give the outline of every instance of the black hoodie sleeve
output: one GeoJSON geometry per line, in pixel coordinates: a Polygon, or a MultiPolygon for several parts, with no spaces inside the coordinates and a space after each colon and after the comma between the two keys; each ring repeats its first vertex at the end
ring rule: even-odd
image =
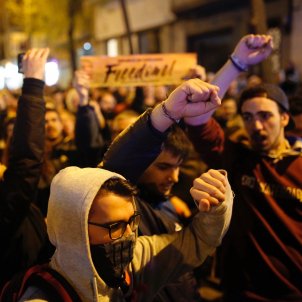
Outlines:
{"type": "Polygon", "coordinates": [[[133,183],[136,183],[138,179],[146,169],[156,158],[162,150],[162,144],[167,135],[168,131],[162,133],[155,129],[152,125],[150,117],[151,110],[148,110],[140,116],[136,122],[125,130],[114,140],[105,154],[104,159],[102,164],[102,168],[118,173],[122,175],[133,183]]]}
{"type": "Polygon", "coordinates": [[[7,240],[14,234],[27,214],[29,209],[30,204],[33,199],[36,192],[41,170],[44,147],[45,121],[45,105],[43,95],[44,82],[40,80],[32,78],[25,78],[21,95],[19,99],[11,146],[9,153],[9,160],[7,170],[5,171],[3,180],[0,185],[0,230],[1,242],[5,245],[7,240]]]}

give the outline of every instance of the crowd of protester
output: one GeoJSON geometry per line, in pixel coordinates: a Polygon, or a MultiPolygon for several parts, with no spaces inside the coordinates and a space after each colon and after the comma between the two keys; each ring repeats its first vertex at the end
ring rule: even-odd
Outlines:
{"type": "MultiPolygon", "coordinates": [[[[64,244],[65,237],[71,249],[79,244],[72,240],[72,231],[60,232],[58,242],[54,235],[59,227],[66,230],[70,222],[82,237],[86,236],[79,225],[99,220],[108,227],[110,221],[128,221],[131,228],[140,237],[158,235],[149,245],[143,239],[135,244],[139,253],[148,251],[150,255],[143,259],[134,252],[118,276],[98,267],[94,258],[93,263],[103,283],[95,285],[100,296],[98,301],[124,300],[111,289],[121,288],[126,301],[205,301],[199,291],[200,285],[209,284],[214,274],[222,294],[221,301],[231,302],[252,301],[299,302],[302,298],[301,284],[302,270],[301,179],[302,121],[302,88],[300,79],[292,63],[285,70],[278,84],[267,85],[259,75],[244,72],[245,67],[260,63],[272,50],[271,37],[249,35],[242,38],[234,50],[233,55],[211,80],[200,66],[192,68],[188,80],[178,87],[148,85],[140,87],[89,88],[89,76],[79,69],[75,74],[72,87],[65,90],[58,87],[46,87],[42,111],[37,116],[45,120],[34,127],[44,131],[39,137],[40,152],[36,164],[35,180],[31,180],[31,192],[21,193],[22,203],[15,221],[11,220],[13,213],[3,214],[11,205],[4,202],[7,192],[1,194],[1,225],[3,229],[9,227],[8,221],[16,226],[3,237],[9,248],[1,253],[1,263],[7,263],[5,270],[14,263],[12,269],[2,273],[0,287],[17,272],[50,259],[50,266],[63,275],[72,286],[82,301],[94,301],[83,276],[79,277],[81,260],[73,253],[74,261],[68,267],[68,248],[64,244]],[[20,225],[32,224],[38,215],[40,242],[31,258],[15,263],[7,255],[20,247],[20,225]],[[109,193],[128,200],[135,197],[133,208],[125,205],[125,214],[106,221],[89,211],[89,207],[100,213],[94,201],[109,193]],[[217,170],[212,169],[225,169],[235,195],[233,213],[228,233],[219,246],[228,226],[229,214],[225,208],[222,219],[227,225],[212,233],[221,204],[232,201],[225,188],[216,190],[222,181],[217,170]],[[207,225],[212,230],[200,231],[205,238],[213,236],[213,245],[211,240],[201,243],[196,238],[201,235],[193,231],[198,220],[213,213],[213,222],[207,225]],[[214,107],[202,112],[191,112],[190,106],[201,100],[206,103],[209,98],[214,107]],[[85,192],[95,191],[93,197],[84,197],[83,202],[87,208],[82,215],[75,211],[82,205],[73,199],[85,192]],[[131,295],[125,271],[134,256],[130,274],[136,287],[131,295]],[[106,184],[111,177],[125,178],[130,184],[106,184]],[[188,262],[174,253],[171,245],[181,251],[188,262]],[[140,216],[140,225],[131,226],[137,212],[140,216]],[[48,223],[51,243],[47,239],[45,227],[48,223]],[[169,265],[167,252],[176,258],[169,265]],[[149,260],[154,266],[151,270],[145,269],[149,260]],[[125,186],[122,193],[114,187],[125,186]],[[177,111],[171,104],[184,107],[177,111]],[[183,97],[180,91],[191,91],[183,97]],[[170,274],[164,272],[163,262],[170,274]],[[61,251],[51,256],[54,249],[61,251]],[[9,235],[15,240],[11,244],[9,235]],[[73,202],[76,209],[71,210],[73,202]],[[193,244],[185,248],[184,244],[193,244]],[[147,288],[148,282],[154,282],[147,288]],[[179,270],[172,267],[179,265],[179,270]]],[[[0,91],[1,159],[0,173],[3,184],[8,179],[16,156],[16,135],[20,128],[14,129],[21,119],[20,107],[25,94],[31,95],[28,77],[42,81],[41,74],[37,77],[25,74],[24,85],[21,92],[0,91]]],[[[24,59],[33,69],[42,67],[48,52],[40,53],[33,50],[24,59]]],[[[89,226],[90,250],[93,259],[96,245],[111,242],[94,240],[94,226],[89,226]]],[[[43,297],[48,301],[52,300],[47,294],[32,291],[27,291],[20,301],[43,297]]],[[[86,259],[82,270],[92,270],[86,259]]],[[[35,143],[29,134],[27,144],[35,143]]],[[[20,177],[26,176],[21,164],[20,177]]],[[[127,225],[118,239],[128,231],[127,225]]],[[[22,250],[31,247],[24,242],[22,250]]],[[[28,257],[25,253],[19,257],[28,257]]]]}

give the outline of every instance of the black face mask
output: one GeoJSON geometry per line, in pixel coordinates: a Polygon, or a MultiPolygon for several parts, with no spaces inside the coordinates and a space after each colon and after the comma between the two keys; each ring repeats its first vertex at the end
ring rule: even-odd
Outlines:
{"type": "Polygon", "coordinates": [[[124,274],[126,268],[129,264],[133,258],[133,252],[135,241],[135,234],[131,234],[131,235],[127,237],[123,237],[112,242],[111,243],[95,245],[90,245],[91,254],[94,265],[99,275],[108,286],[112,288],[117,288],[123,285],[125,275],[124,274]]]}

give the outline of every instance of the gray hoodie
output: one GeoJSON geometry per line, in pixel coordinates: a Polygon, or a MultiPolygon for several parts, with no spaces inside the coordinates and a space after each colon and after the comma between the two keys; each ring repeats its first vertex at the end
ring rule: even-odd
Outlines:
{"type": "MultiPolygon", "coordinates": [[[[103,183],[111,177],[118,177],[123,178],[121,175],[97,168],[87,168],[69,167],[60,171],[52,181],[47,220],[49,237],[56,250],[50,262],[51,267],[63,275],[74,288],[83,301],[124,301],[123,293],[118,289],[109,288],[98,275],[91,258],[88,234],[88,214],[93,201],[103,183]]],[[[128,269],[131,280],[129,295],[134,291],[135,301],[152,301],[153,297],[162,286],[175,280],[184,273],[201,264],[209,254],[213,253],[215,249],[220,243],[229,225],[231,217],[233,198],[229,183],[227,187],[227,200],[207,213],[198,213],[188,227],[176,233],[151,236],[142,236],[137,238],[134,253],[134,257],[128,269]]],[[[29,288],[25,293],[20,301],[48,301],[42,291],[36,288],[29,288]]]]}

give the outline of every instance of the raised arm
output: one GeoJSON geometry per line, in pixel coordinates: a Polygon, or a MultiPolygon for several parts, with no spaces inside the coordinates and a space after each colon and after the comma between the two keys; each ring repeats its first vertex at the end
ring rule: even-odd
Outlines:
{"type": "MultiPolygon", "coordinates": [[[[198,203],[207,200],[211,202],[208,209],[199,206],[200,212],[193,219],[190,225],[177,233],[152,236],[140,236],[137,240],[133,262],[134,271],[140,272],[136,275],[139,279],[134,281],[146,285],[146,290],[152,293],[156,292],[161,285],[160,281],[171,282],[184,273],[202,264],[205,259],[214,252],[216,247],[220,245],[223,238],[228,229],[232,213],[233,195],[227,177],[226,173],[215,170],[209,170],[198,178],[192,187],[191,193],[198,203]],[[158,282],[154,282],[154,275],[161,276],[158,282]]],[[[148,292],[142,293],[148,297],[148,292]]]]}
{"type": "Polygon", "coordinates": [[[223,170],[217,170],[211,169],[204,173],[200,177],[195,179],[193,183],[193,187],[190,190],[191,195],[195,202],[199,210],[205,212],[210,211],[211,207],[217,206],[225,200],[226,186],[226,172],[223,170]]]}
{"type": "Polygon", "coordinates": [[[152,110],[149,110],[139,117],[137,121],[131,126],[120,134],[113,142],[104,156],[103,167],[106,169],[117,172],[123,175],[128,179],[135,183],[139,177],[161,152],[162,144],[166,137],[167,131],[172,124],[178,119],[188,116],[200,115],[217,106],[221,103],[217,95],[218,87],[204,82],[198,79],[193,79],[184,83],[174,90],[167,99],[152,110]]]}
{"type": "MultiPolygon", "coordinates": [[[[220,70],[217,73],[211,83],[219,87],[218,97],[223,98],[223,97],[230,85],[233,80],[236,79],[241,72],[247,71],[250,66],[260,63],[264,60],[270,55],[273,48],[273,43],[271,35],[251,35],[253,34],[245,36],[239,41],[230,57],[220,70]]],[[[191,118],[186,118],[185,122],[190,125],[197,125],[205,123],[210,119],[213,114],[215,109],[202,116],[191,118]]]]}
{"type": "Polygon", "coordinates": [[[183,118],[190,118],[203,115],[216,109],[221,103],[219,96],[219,89],[217,86],[204,82],[199,79],[191,79],[178,86],[169,96],[167,100],[156,106],[152,112],[151,117],[152,123],[155,128],[162,132],[166,130],[174,123],[183,118]]]}
{"type": "MultiPolygon", "coordinates": [[[[134,183],[147,167],[151,164],[161,151],[161,145],[165,138],[165,133],[172,124],[183,118],[190,125],[197,125],[205,123],[221,103],[220,96],[224,94],[230,83],[240,72],[232,61],[228,61],[213,81],[223,87],[221,88],[216,85],[206,83],[198,79],[192,79],[185,82],[179,86],[169,95],[168,99],[155,107],[150,114],[146,113],[131,127],[126,130],[114,141],[105,155],[103,163],[104,168],[120,173],[134,183]]],[[[233,56],[238,64],[255,64],[259,62],[269,55],[272,47],[271,36],[256,36],[250,35],[245,37],[239,42],[234,51],[233,56]]]]}
{"type": "Polygon", "coordinates": [[[24,81],[21,95],[19,99],[16,120],[14,128],[7,170],[5,172],[3,181],[1,184],[1,195],[0,228],[4,233],[0,237],[7,239],[14,233],[27,213],[30,204],[34,197],[40,175],[44,146],[44,141],[45,105],[43,97],[45,63],[49,53],[49,49],[32,49],[27,51],[23,59],[24,81]]]}
{"type": "Polygon", "coordinates": [[[216,85],[220,88],[219,95],[222,98],[233,80],[242,72],[248,71],[248,69],[250,66],[258,64],[264,60],[270,55],[273,48],[273,43],[271,35],[246,35],[239,41],[230,57],[222,68],[218,72],[215,76],[211,83],[216,85]]]}
{"type": "Polygon", "coordinates": [[[81,157],[81,164],[84,166],[94,166],[98,164],[101,159],[104,152],[105,146],[105,142],[101,130],[105,125],[105,120],[97,106],[93,106],[89,100],[89,89],[90,79],[84,70],[79,70],[75,72],[74,82],[74,86],[78,93],[80,98],[77,112],[76,116],[75,135],[75,141],[81,157]]]}

